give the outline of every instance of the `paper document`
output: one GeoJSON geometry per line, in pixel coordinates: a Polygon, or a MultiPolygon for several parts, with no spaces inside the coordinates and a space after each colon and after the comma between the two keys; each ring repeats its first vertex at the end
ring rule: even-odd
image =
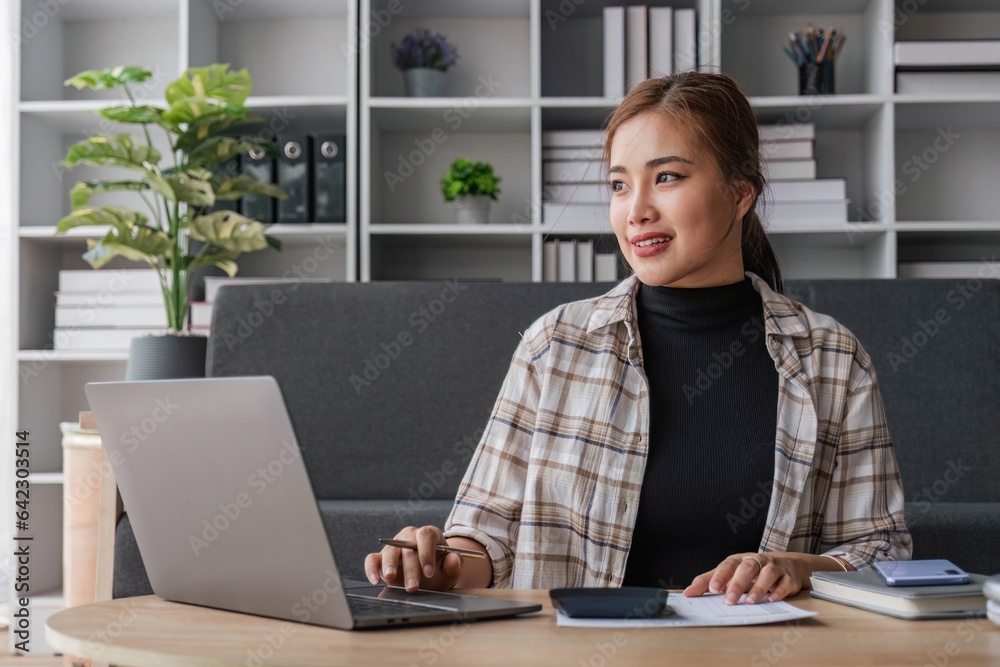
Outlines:
{"type": "Polygon", "coordinates": [[[557,615],[557,625],[563,627],[616,627],[620,628],[643,627],[686,627],[751,625],[784,622],[814,616],[816,612],[803,610],[783,601],[750,605],[741,603],[745,596],[741,596],[740,604],[726,605],[722,594],[688,598],[681,594],[669,593],[666,603],[673,611],[672,615],[647,619],[570,618],[560,611],[557,615]]]}

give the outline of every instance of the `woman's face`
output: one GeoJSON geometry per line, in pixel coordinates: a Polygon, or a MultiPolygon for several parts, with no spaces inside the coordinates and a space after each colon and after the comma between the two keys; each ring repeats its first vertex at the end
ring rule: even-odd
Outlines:
{"type": "Polygon", "coordinates": [[[731,284],[744,278],[741,248],[741,220],[752,200],[751,187],[744,188],[745,197],[725,186],[712,155],[697,143],[687,130],[663,114],[649,111],[620,124],[611,145],[609,179],[611,186],[610,218],[623,255],[642,282],[649,285],[692,288],[731,284]],[[727,233],[735,216],[737,221],[727,233]]]}

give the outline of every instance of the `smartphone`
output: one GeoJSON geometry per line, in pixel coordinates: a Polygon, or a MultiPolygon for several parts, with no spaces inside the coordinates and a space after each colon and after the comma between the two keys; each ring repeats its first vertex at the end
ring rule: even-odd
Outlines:
{"type": "Polygon", "coordinates": [[[874,562],[874,566],[884,578],[888,586],[909,586],[963,584],[969,583],[970,579],[968,574],[949,560],[940,559],[930,560],[894,561],[874,562]]]}

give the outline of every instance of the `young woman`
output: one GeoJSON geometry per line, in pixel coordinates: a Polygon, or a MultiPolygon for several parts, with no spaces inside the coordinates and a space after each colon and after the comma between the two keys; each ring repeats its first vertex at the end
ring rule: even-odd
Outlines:
{"type": "Polygon", "coordinates": [[[687,596],[724,592],[727,603],[781,600],[807,586],[811,571],[863,568],[878,560],[909,559],[913,546],[904,524],[902,487],[871,360],[852,333],[831,318],[783,296],[780,269],[754,207],[764,187],[756,121],[748,101],[730,77],[688,72],[644,81],[628,94],[607,124],[605,154],[611,194],[610,219],[623,256],[635,273],[605,295],[564,305],[539,318],[523,335],[483,436],[467,470],[444,530],[431,526],[404,528],[396,537],[417,542],[417,550],[389,547],[366,557],[366,576],[411,590],[475,587],[540,588],[637,585],[685,588],[687,596]],[[439,557],[436,543],[485,551],[490,559],[463,559],[453,553],[439,557]]]}

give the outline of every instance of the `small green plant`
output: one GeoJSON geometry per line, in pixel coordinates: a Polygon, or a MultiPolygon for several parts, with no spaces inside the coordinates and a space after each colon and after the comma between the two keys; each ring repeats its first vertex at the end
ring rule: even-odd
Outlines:
{"type": "Polygon", "coordinates": [[[281,199],[288,197],[278,186],[257,181],[246,174],[230,175],[219,166],[250,150],[274,151],[274,141],[255,136],[229,136],[223,133],[240,124],[264,122],[264,118],[250,114],[244,104],[253,84],[246,70],[231,72],[226,64],[215,64],[208,67],[188,69],[164,90],[168,108],[137,104],[128,84],[146,81],[153,73],[139,67],[118,67],[85,71],[67,80],[64,85],[95,89],[123,88],[132,104],[105,108],[97,112],[106,119],[117,123],[141,125],[145,142],[127,133],[98,133],[72,146],[62,164],[68,166],[87,165],[124,168],[135,172],[135,180],[99,180],[78,182],[70,193],[73,212],[58,222],[57,235],[79,226],[109,226],[109,231],[101,239],[88,239],[88,250],[82,257],[97,269],[116,256],[151,265],[159,275],[170,331],[181,331],[188,306],[188,284],[191,273],[198,267],[214,265],[233,277],[237,271],[236,259],[243,253],[271,247],[280,250],[280,241],[265,235],[265,224],[228,210],[208,211],[218,201],[233,201],[250,192],[281,199]],[[120,206],[91,207],[90,197],[112,191],[135,191],[146,204],[147,214],[120,206]],[[161,164],[161,152],[153,146],[150,129],[167,134],[173,164],[161,164]],[[202,242],[201,248],[189,250],[189,238],[202,242]]]}
{"type": "Polygon", "coordinates": [[[488,195],[494,200],[498,199],[500,177],[494,174],[492,165],[487,162],[479,161],[474,163],[466,158],[458,158],[450,166],[440,181],[443,195],[446,201],[453,201],[456,197],[464,195],[488,195]]]}

